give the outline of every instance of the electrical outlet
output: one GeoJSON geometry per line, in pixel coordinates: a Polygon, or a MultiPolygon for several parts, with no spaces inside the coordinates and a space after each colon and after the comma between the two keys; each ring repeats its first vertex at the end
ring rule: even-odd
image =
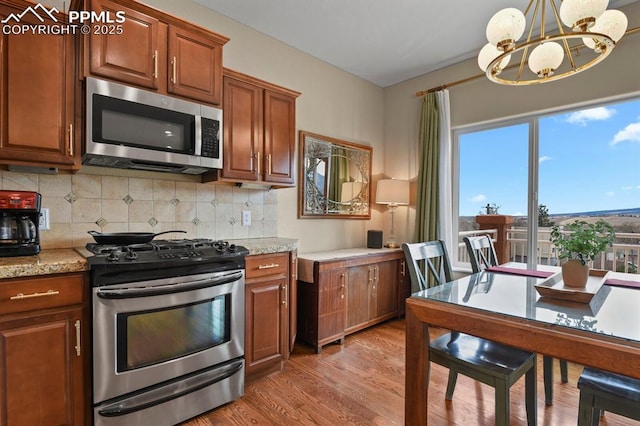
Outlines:
{"type": "Polygon", "coordinates": [[[49,209],[47,208],[43,208],[42,207],[41,212],[39,219],[39,230],[49,230],[50,228],[50,224],[49,209]]]}
{"type": "Polygon", "coordinates": [[[241,225],[244,226],[250,226],[251,224],[251,211],[249,210],[243,210],[242,212],[241,221],[241,225]]]}

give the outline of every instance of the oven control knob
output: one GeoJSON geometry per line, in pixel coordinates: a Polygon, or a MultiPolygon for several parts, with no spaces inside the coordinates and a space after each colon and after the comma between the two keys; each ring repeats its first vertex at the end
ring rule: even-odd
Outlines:
{"type": "Polygon", "coordinates": [[[235,244],[230,244],[228,248],[228,251],[232,253],[235,253],[237,249],[235,244]]]}
{"type": "Polygon", "coordinates": [[[114,262],[119,261],[119,257],[117,253],[114,251],[113,251],[105,258],[109,261],[110,261],[114,262]]]}
{"type": "Polygon", "coordinates": [[[138,258],[138,254],[136,252],[129,250],[131,251],[128,251],[125,257],[125,259],[130,260],[134,260],[138,258]]]}

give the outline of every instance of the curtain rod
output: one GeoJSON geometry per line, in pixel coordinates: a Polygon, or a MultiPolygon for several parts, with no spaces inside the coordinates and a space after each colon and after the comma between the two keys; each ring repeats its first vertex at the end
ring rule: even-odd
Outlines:
{"type": "MultiPolygon", "coordinates": [[[[448,83],[422,91],[416,92],[416,97],[420,97],[426,94],[446,89],[455,86],[466,83],[473,80],[483,77],[487,74],[481,73],[466,78],[448,83]]],[[[640,31],[640,27],[636,27],[626,31],[625,36],[635,33],[640,31]]],[[[519,66],[517,63],[506,68],[508,69],[515,66],[519,66]]]]}

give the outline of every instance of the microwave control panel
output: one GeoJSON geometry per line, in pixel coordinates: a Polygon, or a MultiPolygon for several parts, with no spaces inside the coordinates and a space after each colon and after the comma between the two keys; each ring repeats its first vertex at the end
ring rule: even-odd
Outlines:
{"type": "Polygon", "coordinates": [[[220,121],[201,117],[202,133],[202,141],[201,154],[203,157],[216,158],[220,158],[220,140],[219,136],[220,128],[220,121]]]}

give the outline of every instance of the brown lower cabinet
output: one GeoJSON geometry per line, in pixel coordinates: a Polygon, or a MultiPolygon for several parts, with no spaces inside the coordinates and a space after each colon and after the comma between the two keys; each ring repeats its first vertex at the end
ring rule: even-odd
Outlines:
{"type": "Polygon", "coordinates": [[[298,287],[298,334],[301,339],[313,345],[317,353],[321,352],[322,346],[335,341],[343,342],[345,336],[397,316],[404,312],[404,302],[406,298],[404,257],[401,250],[385,250],[378,253],[372,253],[365,250],[362,255],[352,255],[353,251],[349,251],[347,256],[341,256],[340,251],[336,251],[336,257],[332,258],[323,253],[318,260],[314,260],[314,254],[300,255],[301,261],[312,262],[312,277],[299,276],[298,287]]]}
{"type": "Polygon", "coordinates": [[[247,256],[246,263],[245,304],[246,308],[245,319],[245,374],[248,379],[260,377],[282,369],[284,361],[288,358],[295,339],[295,326],[290,326],[290,319],[295,308],[295,280],[291,280],[291,263],[295,256],[295,252],[278,253],[247,256]]]}
{"type": "Polygon", "coordinates": [[[0,280],[0,360],[2,367],[0,374],[0,425],[78,425],[88,424],[90,401],[88,396],[85,373],[89,357],[89,326],[86,312],[83,307],[86,281],[84,273],[74,273],[47,276],[0,280]]]}

